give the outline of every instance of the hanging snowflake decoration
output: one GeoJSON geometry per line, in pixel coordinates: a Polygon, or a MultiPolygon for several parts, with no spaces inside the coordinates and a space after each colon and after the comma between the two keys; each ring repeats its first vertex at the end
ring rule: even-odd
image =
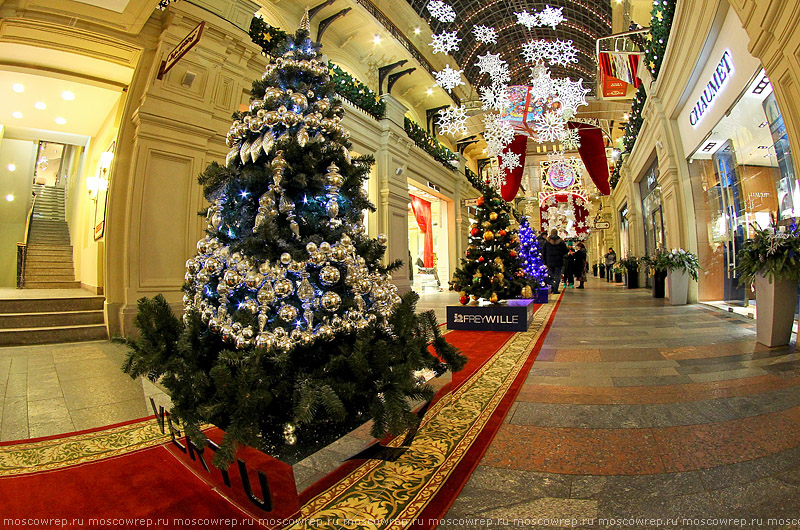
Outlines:
{"type": "Polygon", "coordinates": [[[577,129],[571,129],[567,128],[569,129],[565,129],[563,137],[561,138],[561,142],[564,148],[568,150],[576,150],[580,148],[581,144],[579,134],[577,129]]]}
{"type": "Polygon", "coordinates": [[[487,142],[487,151],[490,156],[496,156],[507,145],[513,141],[515,134],[513,127],[509,121],[500,119],[499,114],[490,113],[484,114],[484,123],[485,127],[484,136],[487,142]]]}
{"type": "Polygon", "coordinates": [[[558,24],[567,20],[563,15],[563,7],[553,8],[548,5],[541,12],[537,14],[539,25],[544,26],[549,26],[554,29],[558,24]]]}
{"type": "Polygon", "coordinates": [[[540,143],[547,142],[554,142],[559,141],[562,137],[565,126],[565,122],[561,113],[554,111],[543,112],[543,113],[535,118],[535,123],[536,141],[540,143]]]}
{"type": "Polygon", "coordinates": [[[511,104],[510,98],[508,93],[507,86],[503,85],[494,85],[490,87],[480,87],[479,90],[483,110],[497,110],[502,112],[508,108],[511,104]]]}
{"type": "Polygon", "coordinates": [[[467,132],[467,129],[465,123],[467,118],[466,111],[466,107],[462,106],[456,107],[450,106],[449,108],[440,110],[438,113],[440,117],[437,122],[441,134],[446,134],[452,136],[454,136],[459,133],[463,134],[467,132]]]}
{"type": "Polygon", "coordinates": [[[446,54],[459,49],[458,47],[461,39],[457,36],[456,32],[444,32],[440,34],[433,34],[432,37],[433,41],[429,43],[433,48],[433,53],[442,53],[446,54]]]}
{"type": "Polygon", "coordinates": [[[574,63],[578,62],[577,55],[577,50],[573,45],[571,40],[563,41],[559,39],[553,41],[541,39],[535,39],[523,44],[522,49],[522,54],[525,60],[532,63],[546,62],[552,65],[558,64],[564,66],[570,63],[574,63]]]}
{"type": "Polygon", "coordinates": [[[574,82],[569,78],[561,78],[554,81],[554,90],[558,99],[562,103],[562,108],[569,109],[576,111],[578,107],[587,105],[586,96],[590,91],[584,88],[582,82],[582,78],[574,82]]]}
{"type": "Polygon", "coordinates": [[[517,18],[517,23],[524,26],[529,30],[537,26],[541,26],[539,14],[534,13],[534,14],[529,13],[526,11],[522,12],[516,12],[514,13],[517,18]]]}
{"type": "Polygon", "coordinates": [[[506,61],[501,58],[500,54],[494,54],[487,52],[483,55],[479,55],[475,64],[481,72],[491,74],[506,65],[506,61]]]}
{"type": "Polygon", "coordinates": [[[551,65],[560,64],[558,65],[565,66],[570,63],[578,63],[577,50],[574,46],[571,40],[563,41],[557,38],[552,44],[551,48],[552,52],[549,61],[551,65]]]}
{"type": "Polygon", "coordinates": [[[516,153],[510,151],[506,151],[501,153],[502,161],[500,165],[501,168],[510,173],[515,168],[520,166],[520,155],[516,153]]]}
{"type": "Polygon", "coordinates": [[[456,14],[453,8],[448,4],[440,0],[432,0],[428,3],[427,8],[431,15],[438,20],[445,23],[453,22],[455,20],[456,14]]]}
{"type": "Polygon", "coordinates": [[[530,80],[530,87],[531,101],[535,101],[541,99],[547,99],[554,93],[556,88],[554,79],[552,79],[550,71],[540,63],[537,66],[532,68],[532,74],[530,80]]]}
{"type": "Polygon", "coordinates": [[[473,33],[477,41],[483,43],[487,43],[496,44],[497,37],[497,33],[494,28],[482,25],[477,25],[473,27],[473,33]]]}
{"type": "Polygon", "coordinates": [[[435,74],[436,80],[435,85],[440,86],[449,92],[456,86],[465,84],[461,78],[462,70],[455,70],[449,67],[448,63],[445,68],[435,74]]]}

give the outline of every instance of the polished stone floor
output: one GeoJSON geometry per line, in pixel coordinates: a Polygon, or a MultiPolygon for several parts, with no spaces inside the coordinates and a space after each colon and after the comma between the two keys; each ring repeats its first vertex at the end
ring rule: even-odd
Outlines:
{"type": "Polygon", "coordinates": [[[647,289],[630,290],[592,278],[584,290],[566,289],[552,327],[511,411],[474,473],[439,527],[444,529],[559,528],[609,528],[797,528],[800,520],[800,359],[794,345],[770,349],[755,343],[754,320],[699,305],[671,306],[668,301],[653,299],[647,289]]]}
{"type": "MultiPolygon", "coordinates": [[[[439,526],[444,529],[557,528],[788,528],[787,517],[800,521],[800,359],[793,346],[771,349],[755,344],[754,320],[700,305],[672,306],[643,289],[631,290],[591,278],[585,290],[567,289],[546,340],[513,407],[473,475],[439,526]],[[721,520],[742,517],[747,524],[721,520]]],[[[149,396],[164,404],[169,399],[149,381],[132,380],[120,370],[126,347],[106,341],[53,345],[0,348],[0,441],[39,437],[106,425],[149,415],[149,396]]],[[[446,291],[422,296],[417,309],[434,309],[443,323],[445,305],[456,302],[457,293],[446,291]]]]}

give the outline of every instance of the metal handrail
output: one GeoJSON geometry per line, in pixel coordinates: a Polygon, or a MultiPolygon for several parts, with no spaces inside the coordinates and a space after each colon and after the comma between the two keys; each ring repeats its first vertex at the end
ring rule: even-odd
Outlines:
{"type": "Polygon", "coordinates": [[[23,242],[17,244],[17,288],[24,288],[25,284],[25,267],[29,234],[37,195],[34,194],[29,211],[27,216],[24,235],[23,242]]]}

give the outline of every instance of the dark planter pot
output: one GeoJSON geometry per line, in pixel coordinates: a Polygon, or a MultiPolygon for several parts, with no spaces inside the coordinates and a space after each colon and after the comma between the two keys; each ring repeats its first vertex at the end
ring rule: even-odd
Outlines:
{"type": "Polygon", "coordinates": [[[627,289],[635,289],[639,287],[639,281],[638,270],[630,270],[630,268],[627,272],[627,289]]]}
{"type": "Polygon", "coordinates": [[[600,266],[599,264],[599,275],[601,278],[606,276],[606,269],[605,265],[601,264],[600,266]]]}
{"type": "Polygon", "coordinates": [[[622,273],[614,273],[614,279],[615,283],[623,283],[622,273]]]}
{"type": "Polygon", "coordinates": [[[593,265],[592,269],[593,271],[593,276],[596,277],[598,276],[598,267],[597,265],[593,265]]]}
{"type": "Polygon", "coordinates": [[[654,273],[653,282],[653,298],[665,298],[665,282],[667,274],[667,271],[656,270],[654,273]]]}

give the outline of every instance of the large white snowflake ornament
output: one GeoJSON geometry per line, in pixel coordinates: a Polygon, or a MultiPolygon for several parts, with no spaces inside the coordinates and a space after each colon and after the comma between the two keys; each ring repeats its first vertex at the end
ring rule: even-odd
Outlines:
{"type": "Polygon", "coordinates": [[[440,133],[454,136],[459,133],[463,134],[467,132],[467,129],[465,123],[467,118],[466,109],[464,106],[455,107],[451,106],[449,108],[440,110],[438,111],[439,117],[437,123],[439,127],[440,133]]]}
{"type": "Polygon", "coordinates": [[[551,65],[558,64],[564,66],[570,63],[578,63],[577,50],[574,46],[572,40],[563,41],[557,38],[552,45],[552,52],[549,61],[551,65]]]}
{"type": "Polygon", "coordinates": [[[563,7],[553,8],[548,5],[538,14],[538,21],[541,26],[549,26],[554,29],[560,23],[566,21],[566,19],[563,15],[563,7]]]}
{"type": "Polygon", "coordinates": [[[430,0],[427,6],[428,10],[433,17],[442,22],[448,23],[455,21],[456,14],[453,8],[448,4],[440,0],[430,0]]]}
{"type": "Polygon", "coordinates": [[[509,151],[505,151],[500,154],[502,161],[500,165],[501,168],[510,173],[515,168],[520,166],[520,155],[516,153],[509,151]]]}
{"type": "Polygon", "coordinates": [[[551,55],[550,50],[550,41],[539,39],[535,39],[522,44],[522,56],[527,62],[536,63],[547,61],[551,55]]]}
{"type": "Polygon", "coordinates": [[[464,83],[461,77],[463,70],[454,70],[447,64],[445,68],[435,74],[436,80],[435,85],[440,86],[449,92],[456,86],[465,84],[464,83]]]}
{"type": "Polygon", "coordinates": [[[509,94],[506,86],[497,84],[490,87],[479,87],[482,110],[497,110],[501,112],[507,109],[511,104],[509,94]]]}
{"type": "Polygon", "coordinates": [[[564,108],[576,111],[578,107],[587,105],[586,96],[590,90],[583,88],[583,78],[573,82],[570,78],[562,78],[555,81],[555,91],[558,98],[564,108]]]}
{"type": "Polygon", "coordinates": [[[506,65],[506,61],[501,58],[500,54],[492,54],[491,52],[487,52],[483,55],[479,55],[475,64],[482,73],[492,73],[506,65]]]}
{"type": "Polygon", "coordinates": [[[554,111],[548,111],[541,114],[535,118],[535,123],[536,141],[540,143],[547,142],[554,142],[559,141],[562,137],[565,126],[565,122],[561,113],[554,111]]]}
{"type": "Polygon", "coordinates": [[[561,142],[564,148],[568,150],[576,150],[580,148],[581,144],[579,134],[577,129],[570,129],[568,128],[564,130],[564,134],[561,139],[561,142]]]}
{"type": "Polygon", "coordinates": [[[443,32],[440,34],[433,34],[432,37],[433,41],[429,43],[433,48],[433,53],[442,53],[447,54],[458,49],[461,39],[457,36],[456,32],[443,32]]]}
{"type": "Polygon", "coordinates": [[[497,33],[494,28],[482,25],[477,25],[473,27],[473,33],[477,41],[483,43],[489,43],[496,44],[497,37],[497,33]]]}
{"type": "Polygon", "coordinates": [[[512,124],[509,121],[501,119],[498,114],[490,113],[486,113],[484,117],[485,130],[484,135],[488,144],[491,139],[494,145],[500,144],[503,147],[513,141],[515,134],[512,124]]]}
{"type": "Polygon", "coordinates": [[[533,63],[546,62],[552,65],[558,64],[564,66],[570,63],[578,62],[577,55],[577,50],[573,45],[571,40],[563,41],[559,39],[553,41],[541,39],[535,39],[523,44],[522,49],[522,54],[525,60],[533,63]]]}
{"type": "Polygon", "coordinates": [[[552,79],[550,71],[540,63],[537,66],[532,68],[532,74],[530,79],[531,95],[531,100],[546,99],[552,95],[555,91],[555,80],[552,79]]]}
{"type": "Polygon", "coordinates": [[[514,14],[517,18],[517,23],[524,26],[529,30],[536,26],[540,26],[540,18],[538,13],[531,14],[526,11],[520,12],[514,12],[514,14]]]}

